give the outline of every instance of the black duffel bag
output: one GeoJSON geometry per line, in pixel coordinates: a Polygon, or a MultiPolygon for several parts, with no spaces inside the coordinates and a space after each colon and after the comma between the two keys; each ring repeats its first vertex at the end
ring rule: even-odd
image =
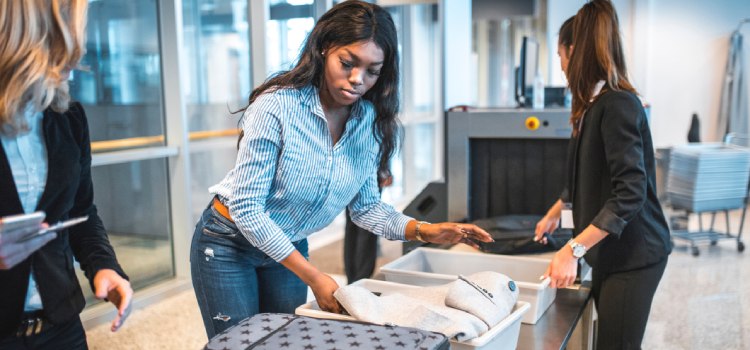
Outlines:
{"type": "Polygon", "coordinates": [[[483,219],[477,220],[472,223],[480,227],[489,233],[496,242],[491,243],[477,242],[481,250],[488,253],[512,255],[515,254],[538,253],[558,250],[566,244],[572,237],[572,231],[568,229],[558,229],[552,234],[547,236],[548,240],[548,244],[544,244],[534,241],[534,233],[536,225],[543,217],[538,215],[504,215],[483,219]]]}

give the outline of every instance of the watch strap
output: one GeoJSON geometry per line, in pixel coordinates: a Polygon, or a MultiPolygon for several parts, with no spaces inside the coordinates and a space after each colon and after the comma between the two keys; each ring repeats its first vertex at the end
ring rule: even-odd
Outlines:
{"type": "Polygon", "coordinates": [[[417,240],[424,243],[429,243],[422,237],[421,230],[421,226],[424,224],[430,224],[429,222],[423,221],[418,221],[415,228],[415,236],[417,240]]]}

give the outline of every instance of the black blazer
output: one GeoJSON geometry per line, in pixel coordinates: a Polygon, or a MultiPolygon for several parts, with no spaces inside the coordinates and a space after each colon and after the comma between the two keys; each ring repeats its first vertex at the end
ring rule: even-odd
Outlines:
{"type": "MultiPolygon", "coordinates": [[[[94,276],[100,269],[112,269],[125,278],[127,277],[117,262],[114,251],[108,240],[104,227],[93,202],[93,188],[91,178],[91,158],[89,132],[86,117],[80,104],[74,102],[66,113],[60,114],[48,109],[44,113],[42,125],[48,157],[48,174],[45,188],[36,209],[46,211],[46,221],[52,223],[72,217],[88,215],[90,220],[59,233],[57,238],[50,242],[21,263],[9,270],[0,270],[0,338],[15,333],[19,325],[27,292],[30,271],[32,267],[44,308],[45,317],[55,325],[76,318],[86,304],[74,271],[73,258],[77,260],[92,285],[94,276]]],[[[22,207],[5,150],[0,146],[0,216],[23,213],[22,207]]]]}
{"type": "Polygon", "coordinates": [[[633,270],[659,262],[672,252],[669,229],[656,194],[655,179],[655,161],[650,129],[641,101],[631,92],[604,90],[585,113],[580,134],[572,139],[569,146],[568,191],[563,191],[562,200],[573,204],[574,236],[578,234],[590,224],[608,232],[608,236],[587,252],[585,259],[594,268],[602,272],[616,272],[633,270]]]}

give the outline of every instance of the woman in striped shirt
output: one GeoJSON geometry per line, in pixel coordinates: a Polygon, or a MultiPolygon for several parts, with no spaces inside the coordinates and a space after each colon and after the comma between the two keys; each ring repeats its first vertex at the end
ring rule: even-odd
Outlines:
{"type": "Polygon", "coordinates": [[[419,240],[437,243],[491,241],[489,234],[474,225],[449,223],[432,224],[413,220],[380,201],[376,173],[386,168],[398,141],[398,61],[396,29],[390,15],[379,6],[361,1],[346,1],[335,6],[320,18],[308,38],[296,66],[271,78],[252,92],[241,121],[242,132],[236,164],[221,182],[208,190],[216,196],[196,226],[191,249],[191,267],[194,287],[209,338],[247,317],[262,312],[293,313],[295,308],[306,301],[306,286],[310,286],[321,309],[340,313],[340,308],[332,294],[339,287],[334,280],[307,262],[307,236],[329,225],[343,209],[348,208],[354,223],[376,234],[392,240],[419,240]]]}

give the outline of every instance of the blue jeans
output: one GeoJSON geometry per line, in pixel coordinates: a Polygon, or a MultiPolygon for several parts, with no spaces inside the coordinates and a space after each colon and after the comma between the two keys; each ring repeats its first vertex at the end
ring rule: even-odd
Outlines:
{"type": "MultiPolygon", "coordinates": [[[[192,241],[190,257],[192,281],[206,331],[209,339],[246,318],[263,312],[286,313],[293,314],[296,307],[306,302],[307,286],[292,272],[249,243],[232,221],[225,218],[210,205],[204,211],[200,220],[197,224],[192,241]]],[[[295,247],[303,256],[308,257],[308,249],[307,240],[302,240],[294,243],[295,247]]]]}

